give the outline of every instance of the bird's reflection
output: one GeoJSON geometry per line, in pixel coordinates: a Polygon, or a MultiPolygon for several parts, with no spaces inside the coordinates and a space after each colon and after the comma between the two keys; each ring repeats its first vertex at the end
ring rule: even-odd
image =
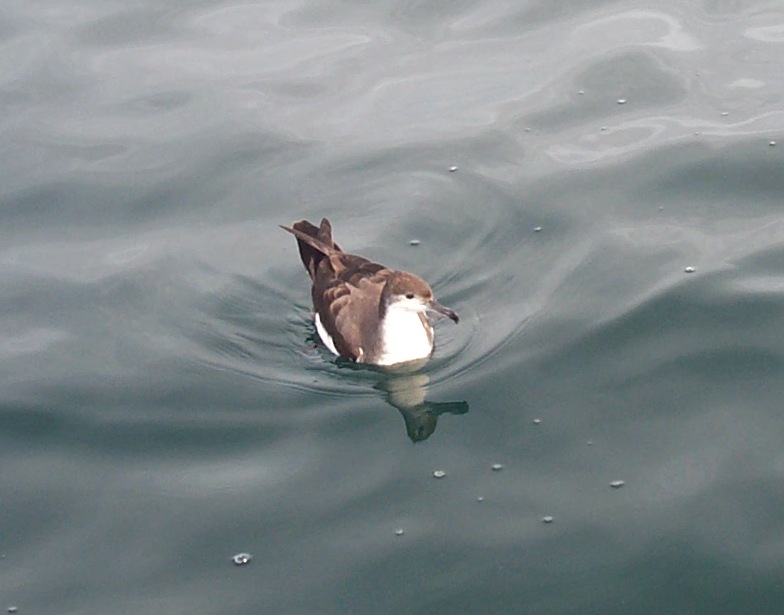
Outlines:
{"type": "Polygon", "coordinates": [[[388,403],[397,409],[402,415],[409,438],[415,443],[426,439],[435,431],[439,416],[443,414],[453,414],[457,415],[467,413],[469,408],[467,401],[441,402],[434,402],[426,400],[426,392],[430,379],[426,374],[418,373],[397,373],[388,371],[383,373],[382,379],[373,387],[385,392],[388,403]]]}
{"type": "MultiPolygon", "coordinates": [[[[462,415],[469,411],[469,406],[467,401],[435,402],[426,400],[427,387],[430,382],[429,375],[416,371],[428,364],[428,359],[419,360],[383,368],[358,364],[344,358],[338,357],[333,361],[339,369],[353,370],[363,372],[370,370],[380,377],[373,388],[386,393],[386,401],[400,412],[403,418],[407,434],[414,443],[428,439],[434,432],[440,416],[444,414],[462,415]]],[[[317,348],[320,343],[314,328],[307,339],[317,348]]]]}

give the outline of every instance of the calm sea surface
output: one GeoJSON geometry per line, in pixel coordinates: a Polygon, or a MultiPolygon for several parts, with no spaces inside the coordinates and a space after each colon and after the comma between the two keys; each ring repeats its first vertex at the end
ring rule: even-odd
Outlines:
{"type": "Polygon", "coordinates": [[[0,607],[24,614],[536,614],[781,614],[784,610],[784,11],[781,0],[625,1],[219,0],[4,0],[0,18],[0,607]],[[309,287],[292,238],[276,225],[327,216],[342,247],[424,277],[463,320],[438,322],[436,355],[418,374],[387,374],[337,363],[317,341],[309,317],[309,287]],[[236,567],[231,557],[251,553],[251,563],[236,567]]]}

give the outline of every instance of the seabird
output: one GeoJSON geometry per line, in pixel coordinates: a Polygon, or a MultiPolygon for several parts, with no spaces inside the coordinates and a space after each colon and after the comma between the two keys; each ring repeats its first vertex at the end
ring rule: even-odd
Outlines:
{"type": "Polygon", "coordinates": [[[426,312],[438,312],[457,323],[459,319],[455,311],[437,302],[429,285],[421,278],[409,272],[397,271],[357,255],[346,253],[333,241],[330,222],[324,217],[319,227],[305,220],[294,223],[292,228],[281,225],[283,229],[295,235],[302,261],[312,281],[312,296],[315,326],[322,341],[332,353],[358,363],[386,366],[426,359],[432,354],[434,346],[434,331],[426,312]]]}

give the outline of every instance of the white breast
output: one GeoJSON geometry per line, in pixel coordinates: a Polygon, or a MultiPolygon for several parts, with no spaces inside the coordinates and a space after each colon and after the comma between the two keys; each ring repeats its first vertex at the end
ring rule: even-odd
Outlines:
{"type": "Polygon", "coordinates": [[[392,305],[387,310],[385,317],[382,322],[382,345],[383,351],[375,362],[379,365],[390,365],[427,358],[433,351],[432,336],[432,329],[428,323],[427,330],[417,312],[408,308],[392,305]]]}

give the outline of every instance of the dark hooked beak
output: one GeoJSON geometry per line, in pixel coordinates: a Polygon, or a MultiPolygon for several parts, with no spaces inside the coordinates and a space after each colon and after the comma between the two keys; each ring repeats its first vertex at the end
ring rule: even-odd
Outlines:
{"type": "Polygon", "coordinates": [[[434,299],[428,303],[428,308],[445,316],[457,323],[459,322],[459,317],[455,311],[442,305],[434,299]]]}

